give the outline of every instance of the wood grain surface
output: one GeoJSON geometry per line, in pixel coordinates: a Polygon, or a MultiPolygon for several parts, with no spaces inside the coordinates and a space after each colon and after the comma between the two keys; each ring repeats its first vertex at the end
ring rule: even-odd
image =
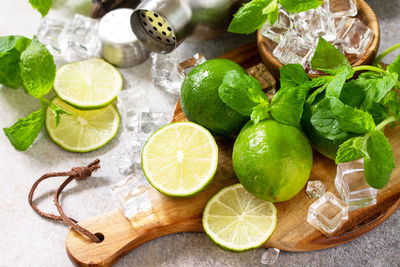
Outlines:
{"type": "MultiPolygon", "coordinates": [[[[111,265],[124,255],[145,242],[168,234],[182,232],[198,232],[203,231],[201,219],[203,209],[207,201],[218,191],[224,187],[238,182],[233,170],[231,155],[234,139],[217,139],[219,150],[219,164],[215,178],[205,190],[192,198],[180,199],[167,197],[152,188],[148,188],[152,202],[152,212],[137,215],[129,220],[125,218],[120,210],[114,210],[102,215],[78,222],[92,232],[104,234],[104,240],[100,243],[94,243],[83,237],[73,230],[68,233],[66,240],[66,250],[71,260],[82,266],[107,266],[111,265]]],[[[378,192],[378,200],[376,205],[350,212],[348,221],[331,237],[326,237],[306,222],[308,208],[315,200],[308,197],[304,189],[296,196],[288,201],[276,204],[278,211],[278,226],[269,240],[264,246],[277,248],[287,251],[310,251],[323,249],[339,245],[349,241],[373,229],[387,219],[400,205],[400,126],[393,130],[387,128],[385,133],[388,137],[393,148],[396,159],[396,168],[391,177],[389,184],[378,192]]],[[[326,186],[328,191],[338,195],[334,185],[336,170],[334,162],[318,153],[313,152],[313,165],[310,180],[321,180],[326,186]]],[[[231,59],[246,68],[250,67],[261,62],[255,42],[225,53],[221,58],[231,59]]],[[[178,101],[173,121],[181,121],[186,120],[178,101]]]]}

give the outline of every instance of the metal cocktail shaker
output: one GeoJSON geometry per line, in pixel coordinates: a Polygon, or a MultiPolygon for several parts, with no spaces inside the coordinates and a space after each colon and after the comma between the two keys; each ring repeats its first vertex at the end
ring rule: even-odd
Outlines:
{"type": "Polygon", "coordinates": [[[168,53],[172,51],[187,38],[195,41],[199,41],[211,39],[225,32],[234,14],[245,0],[145,0],[136,8],[131,17],[131,27],[136,36],[143,44],[147,48],[152,51],[162,53],[168,53]]]}

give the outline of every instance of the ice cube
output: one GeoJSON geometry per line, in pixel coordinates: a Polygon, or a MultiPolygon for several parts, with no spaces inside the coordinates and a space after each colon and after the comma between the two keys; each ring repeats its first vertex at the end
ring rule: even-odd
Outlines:
{"type": "Polygon", "coordinates": [[[137,171],[125,179],[115,184],[110,187],[112,194],[114,198],[120,205],[124,214],[128,218],[132,218],[138,213],[150,211],[152,208],[151,198],[149,192],[150,186],[146,179],[143,175],[141,171],[137,171]]]}
{"type": "Polygon", "coordinates": [[[42,18],[40,24],[39,28],[36,35],[39,41],[43,44],[44,44],[51,54],[55,57],[61,57],[61,50],[59,40],[60,35],[65,26],[65,22],[47,18],[42,18]]]}
{"type": "Polygon", "coordinates": [[[352,210],[369,206],[376,204],[377,190],[371,187],[366,183],[364,175],[364,163],[363,159],[347,163],[342,163],[338,164],[337,168],[337,172],[336,176],[335,183],[336,188],[340,195],[343,201],[349,205],[349,209],[352,210]]]}
{"type": "Polygon", "coordinates": [[[66,61],[75,61],[85,59],[99,55],[101,44],[98,34],[97,30],[98,26],[98,21],[78,14],[76,14],[74,18],[63,30],[60,36],[60,42],[61,52],[63,56],[66,61]]]}
{"type": "Polygon", "coordinates": [[[206,61],[206,59],[202,53],[196,53],[190,58],[178,64],[178,71],[179,75],[183,80],[189,72],[195,67],[199,65],[200,65],[206,61]]]}
{"type": "Polygon", "coordinates": [[[344,17],[339,20],[336,27],[337,37],[341,44],[344,51],[350,54],[355,54],[362,55],[374,37],[374,32],[368,27],[362,23],[359,19],[355,18],[350,18],[344,17]]]}
{"type": "Polygon", "coordinates": [[[318,9],[312,9],[305,12],[298,13],[293,17],[297,19],[294,20],[294,27],[298,35],[308,40],[316,45],[318,41],[319,36],[330,42],[336,40],[336,34],[333,20],[328,14],[325,8],[321,7],[316,8],[318,9]],[[305,13],[305,15],[301,16],[302,13],[305,13]]]}
{"type": "Polygon", "coordinates": [[[270,265],[274,264],[277,260],[280,252],[280,250],[276,248],[268,248],[263,254],[261,258],[261,264],[266,265],[270,265]]]}
{"type": "Polygon", "coordinates": [[[309,207],[308,213],[307,222],[320,231],[324,234],[328,236],[332,235],[348,218],[348,212],[349,206],[330,192],[327,192],[309,207]]]}
{"type": "Polygon", "coordinates": [[[325,193],[326,187],[320,180],[316,180],[314,181],[308,181],[306,191],[307,195],[311,198],[319,198],[325,193]]]}
{"type": "Polygon", "coordinates": [[[117,107],[120,114],[122,118],[122,125],[128,130],[132,130],[137,124],[137,115],[141,112],[150,112],[150,103],[147,97],[143,92],[136,89],[137,88],[132,88],[127,90],[123,90],[118,93],[117,100],[117,107]]]}
{"type": "Polygon", "coordinates": [[[268,20],[267,21],[262,27],[260,30],[262,35],[267,38],[277,43],[279,43],[282,38],[287,32],[293,28],[293,24],[292,20],[289,15],[284,9],[280,8],[278,18],[276,22],[271,26],[268,20]]]}
{"type": "Polygon", "coordinates": [[[178,67],[180,60],[181,62],[181,57],[176,53],[165,54],[151,53],[152,64],[151,71],[153,79],[154,84],[159,87],[163,89],[167,92],[173,94],[179,94],[181,85],[184,79],[179,75],[179,71],[178,67]]]}
{"type": "Polygon", "coordinates": [[[273,55],[283,64],[298,63],[305,67],[307,62],[308,58],[314,53],[315,49],[314,45],[306,40],[297,35],[293,32],[288,32],[282,39],[274,50],[273,55]]]}
{"type": "Polygon", "coordinates": [[[169,114],[162,112],[142,112],[135,115],[133,119],[132,117],[132,122],[135,121],[132,124],[132,130],[138,134],[139,138],[139,139],[143,140],[148,138],[153,133],[160,128],[164,126],[169,123],[171,119],[169,114]]]}
{"type": "Polygon", "coordinates": [[[259,63],[259,64],[253,66],[247,69],[246,70],[247,73],[255,78],[259,82],[261,86],[263,91],[267,93],[272,95],[275,94],[276,85],[276,81],[272,75],[268,70],[263,63],[259,63]]]}
{"type": "Polygon", "coordinates": [[[124,175],[128,175],[132,173],[134,169],[133,161],[124,153],[122,154],[121,154],[119,159],[118,162],[118,168],[120,173],[124,175]]]}
{"type": "Polygon", "coordinates": [[[356,16],[358,11],[357,8],[356,1],[354,0],[326,0],[324,5],[329,14],[335,17],[345,17],[345,16],[349,17],[356,16]]]}

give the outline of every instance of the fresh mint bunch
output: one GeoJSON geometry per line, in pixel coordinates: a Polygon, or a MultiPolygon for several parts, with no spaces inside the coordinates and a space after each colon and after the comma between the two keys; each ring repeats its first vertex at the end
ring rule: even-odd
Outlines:
{"type": "Polygon", "coordinates": [[[49,105],[56,117],[56,124],[58,125],[61,114],[69,114],[46,99],[45,95],[51,91],[54,82],[56,71],[56,67],[52,56],[42,43],[41,44],[35,36],[32,40],[22,36],[6,36],[0,38],[0,83],[15,89],[22,86],[27,93],[40,100],[42,108],[19,120],[11,126],[3,129],[11,144],[18,150],[25,150],[30,147],[43,127],[45,118],[47,105],[49,105]]]}
{"type": "Polygon", "coordinates": [[[400,103],[398,92],[400,85],[398,78],[400,69],[400,56],[385,70],[378,66],[361,66],[352,68],[346,58],[332,45],[320,37],[316,51],[312,59],[312,67],[330,74],[331,80],[313,92],[306,101],[315,106],[311,118],[311,123],[316,130],[326,138],[333,141],[347,139],[339,148],[337,152],[336,163],[342,163],[364,158],[365,172],[365,178],[368,184],[375,188],[381,188],[386,185],[395,166],[393,153],[389,142],[382,132],[385,126],[399,120],[400,103]],[[350,80],[356,71],[368,71],[359,75],[357,79],[350,80]],[[318,97],[319,101],[314,100],[318,97]]]}
{"type": "Polygon", "coordinates": [[[278,18],[279,12],[279,8],[278,3],[282,5],[288,12],[293,13],[301,12],[316,8],[320,6],[323,2],[323,0],[253,0],[243,5],[235,14],[234,17],[229,26],[228,31],[235,33],[245,34],[249,34],[255,31],[263,26],[266,23],[267,19],[272,26],[278,18]]]}

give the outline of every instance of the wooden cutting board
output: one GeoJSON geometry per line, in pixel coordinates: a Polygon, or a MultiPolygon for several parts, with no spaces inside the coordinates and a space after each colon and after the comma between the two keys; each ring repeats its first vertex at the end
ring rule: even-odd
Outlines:
{"type": "MultiPolygon", "coordinates": [[[[233,140],[218,139],[219,155],[219,166],[215,177],[211,183],[205,190],[194,197],[185,199],[176,199],[167,197],[153,189],[149,190],[153,205],[152,211],[145,214],[140,214],[130,220],[124,217],[120,210],[114,210],[102,215],[84,220],[78,223],[94,233],[98,232],[104,235],[104,240],[100,243],[94,243],[72,230],[68,234],[66,240],[66,249],[70,259],[79,265],[90,266],[111,265],[124,255],[145,242],[168,234],[182,232],[198,232],[203,231],[201,219],[203,209],[207,201],[218,191],[224,187],[238,182],[233,170],[231,157],[233,140]]],[[[333,237],[326,237],[306,222],[308,208],[315,200],[308,197],[304,189],[295,197],[288,201],[276,204],[278,211],[278,224],[274,233],[264,246],[277,248],[287,251],[310,251],[324,249],[345,243],[373,229],[387,219],[400,205],[400,126],[393,130],[387,128],[385,133],[389,138],[395,154],[397,167],[393,173],[389,183],[384,189],[379,190],[377,204],[370,207],[350,212],[349,219],[333,237]]],[[[326,186],[328,191],[338,195],[334,186],[336,167],[334,162],[314,151],[314,160],[310,180],[321,180],[326,186]]],[[[250,67],[260,62],[256,44],[251,43],[224,54],[221,58],[231,59],[246,68],[250,67]]],[[[174,115],[173,121],[182,121],[186,119],[178,102],[174,115]]]]}

